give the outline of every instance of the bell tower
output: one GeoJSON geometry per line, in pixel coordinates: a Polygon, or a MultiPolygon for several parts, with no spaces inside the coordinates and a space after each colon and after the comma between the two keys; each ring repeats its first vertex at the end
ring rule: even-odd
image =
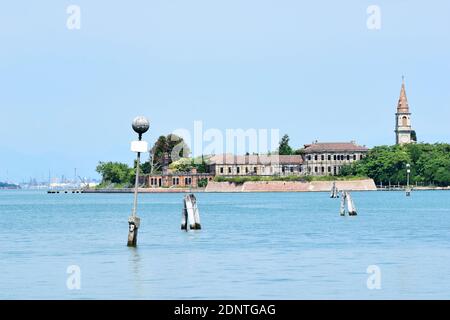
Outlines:
{"type": "Polygon", "coordinates": [[[402,83],[400,95],[398,102],[397,111],[395,115],[396,121],[395,129],[396,139],[396,144],[405,144],[414,142],[412,138],[412,133],[413,131],[411,125],[411,114],[409,110],[409,107],[406,94],[404,77],[402,77],[402,83]]]}

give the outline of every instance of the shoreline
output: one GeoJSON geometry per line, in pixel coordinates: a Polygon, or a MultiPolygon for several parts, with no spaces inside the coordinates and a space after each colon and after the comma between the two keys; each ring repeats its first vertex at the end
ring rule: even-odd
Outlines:
{"type": "MultiPolygon", "coordinates": [[[[207,187],[203,188],[139,188],[137,193],[266,193],[307,192],[331,192],[333,181],[292,182],[280,181],[257,181],[255,182],[247,182],[239,184],[228,182],[210,182],[207,187]]],[[[389,188],[385,187],[381,188],[377,187],[372,179],[367,179],[363,180],[343,181],[335,181],[338,190],[355,191],[398,191],[405,192],[405,187],[393,187],[389,188]]],[[[80,191],[83,193],[133,193],[135,188],[122,188],[118,189],[86,189],[80,191]]],[[[421,187],[411,186],[412,191],[441,191],[450,190],[450,187],[421,187]]]]}
{"type": "MultiPolygon", "coordinates": [[[[137,193],[230,193],[263,193],[310,192],[330,192],[333,185],[333,181],[314,181],[310,182],[290,181],[249,181],[239,184],[228,182],[211,182],[204,188],[139,188],[137,193]]],[[[405,187],[378,188],[372,179],[365,179],[363,180],[341,181],[336,181],[336,186],[339,190],[354,191],[400,191],[405,192],[405,187]]],[[[85,189],[80,192],[84,193],[133,193],[135,188],[122,188],[118,189],[85,189]]],[[[434,191],[450,190],[450,187],[419,187],[411,186],[412,191],[434,191]]]]}
{"type": "MultiPolygon", "coordinates": [[[[140,188],[138,191],[139,194],[162,193],[229,193],[308,193],[329,192],[332,190],[308,191],[288,191],[290,190],[282,191],[205,191],[204,188],[200,189],[183,189],[179,188],[175,189],[169,189],[157,188],[149,190],[148,188],[140,188]]],[[[125,194],[134,193],[134,189],[131,188],[127,189],[114,189],[84,190],[80,193],[93,194],[125,194]]],[[[413,188],[412,191],[450,191],[450,188],[446,187],[424,187],[420,188],[413,188]]],[[[389,190],[383,189],[378,189],[376,190],[351,190],[349,191],[358,192],[366,191],[369,192],[405,192],[405,189],[393,189],[389,190]]]]}

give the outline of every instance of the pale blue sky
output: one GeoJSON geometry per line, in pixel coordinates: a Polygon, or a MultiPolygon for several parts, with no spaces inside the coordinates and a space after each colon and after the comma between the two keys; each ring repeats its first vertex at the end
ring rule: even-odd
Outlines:
{"type": "Polygon", "coordinates": [[[19,181],[30,177],[47,178],[49,168],[54,176],[66,175],[72,177],[74,167],[83,176],[95,176],[95,166],[99,160],[113,160],[131,163],[134,156],[129,150],[129,143],[134,137],[129,123],[136,114],[148,115],[152,123],[146,138],[150,141],[177,128],[192,129],[194,120],[202,120],[205,128],[277,128],[290,135],[293,146],[297,147],[316,139],[323,141],[355,141],[370,146],[394,143],[394,113],[400,89],[402,73],[406,76],[407,92],[412,113],[412,124],[422,142],[450,141],[449,121],[450,117],[450,2],[445,0],[418,1],[413,0],[365,1],[232,0],[60,1],[14,1],[2,2],[0,13],[0,181],[5,180],[7,171],[10,180],[19,181]],[[81,30],[70,31],[66,28],[67,8],[71,3],[81,6],[81,30]],[[368,5],[379,5],[382,13],[381,30],[369,30],[366,25],[368,5]]]}

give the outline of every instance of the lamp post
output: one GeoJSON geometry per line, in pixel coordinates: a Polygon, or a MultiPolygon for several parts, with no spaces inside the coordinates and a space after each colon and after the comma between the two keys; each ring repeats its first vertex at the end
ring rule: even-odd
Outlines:
{"type": "Polygon", "coordinates": [[[129,227],[128,240],[127,245],[134,247],[137,245],[137,235],[140,224],[140,218],[136,214],[139,179],[140,153],[148,151],[148,145],[146,141],[142,141],[142,137],[143,133],[147,132],[149,128],[149,123],[148,119],[142,116],[139,116],[134,119],[132,123],[132,127],[134,131],[138,134],[138,141],[131,141],[131,151],[135,152],[137,153],[136,170],[135,184],[134,193],[134,199],[132,213],[128,220],[129,227]]]}
{"type": "Polygon", "coordinates": [[[410,196],[411,192],[410,185],[410,172],[411,172],[410,168],[410,164],[408,162],[406,165],[407,179],[406,196],[410,196]]]}

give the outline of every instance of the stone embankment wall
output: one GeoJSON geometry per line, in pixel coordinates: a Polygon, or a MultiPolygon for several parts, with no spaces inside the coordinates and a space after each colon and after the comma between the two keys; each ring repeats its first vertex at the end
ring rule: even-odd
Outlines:
{"type": "MultiPolygon", "coordinates": [[[[331,191],[333,183],[332,181],[317,181],[307,182],[293,181],[289,182],[279,181],[258,181],[254,182],[246,182],[242,184],[237,184],[226,182],[209,182],[204,192],[310,192],[331,191]]],[[[366,180],[342,181],[336,181],[336,185],[339,190],[358,191],[373,191],[377,190],[374,182],[371,178],[366,180]]]]}

